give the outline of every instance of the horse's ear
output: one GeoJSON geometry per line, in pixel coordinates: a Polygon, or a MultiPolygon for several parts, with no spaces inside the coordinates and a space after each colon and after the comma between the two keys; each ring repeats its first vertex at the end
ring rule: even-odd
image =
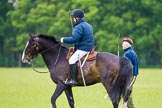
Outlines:
{"type": "Polygon", "coordinates": [[[32,36],[29,32],[28,35],[31,40],[32,38],[32,36]]]}

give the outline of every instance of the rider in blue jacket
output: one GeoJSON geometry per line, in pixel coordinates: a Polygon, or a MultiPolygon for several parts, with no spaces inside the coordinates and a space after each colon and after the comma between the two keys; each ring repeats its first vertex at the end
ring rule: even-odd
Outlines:
{"type": "MultiPolygon", "coordinates": [[[[132,64],[133,66],[133,74],[132,83],[133,81],[132,85],[131,90],[133,86],[133,84],[138,74],[138,57],[136,53],[132,48],[131,46],[133,43],[132,39],[130,38],[125,37],[124,39],[123,37],[123,41],[122,45],[124,52],[125,50],[124,56],[128,58],[132,64]]],[[[131,95],[128,100],[127,107],[130,108],[135,108],[134,103],[133,105],[132,95],[131,95]]]]}
{"type": "Polygon", "coordinates": [[[73,18],[75,23],[72,33],[72,36],[69,37],[65,37],[61,38],[61,43],[75,44],[74,45],[75,49],[76,49],[75,53],[71,56],[68,62],[69,62],[70,67],[71,79],[67,81],[63,81],[65,82],[65,84],[73,86],[77,84],[76,79],[77,81],[77,74],[76,67],[75,63],[81,58],[91,51],[94,45],[93,29],[91,25],[85,21],[84,16],[84,11],[80,9],[76,9],[70,14],[73,18]]]}

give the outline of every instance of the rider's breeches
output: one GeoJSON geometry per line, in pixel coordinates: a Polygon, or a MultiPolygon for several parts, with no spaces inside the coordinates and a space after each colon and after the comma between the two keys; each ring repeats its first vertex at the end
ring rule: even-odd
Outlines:
{"type": "Polygon", "coordinates": [[[87,51],[77,50],[76,50],[74,54],[71,56],[69,60],[69,64],[74,64],[80,59],[88,53],[87,51]]]}

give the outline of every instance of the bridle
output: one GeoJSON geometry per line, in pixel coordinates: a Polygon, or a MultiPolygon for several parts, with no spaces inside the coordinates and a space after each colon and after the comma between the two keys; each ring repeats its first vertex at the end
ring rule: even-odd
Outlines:
{"type": "MultiPolygon", "coordinates": [[[[57,63],[60,55],[61,49],[61,43],[58,43],[58,44],[47,49],[43,50],[40,52],[39,52],[32,56],[32,58],[36,58],[38,54],[42,54],[49,51],[50,50],[55,48],[60,45],[59,49],[56,60],[54,65],[55,67],[57,63]]],[[[37,37],[34,39],[35,43],[32,47],[33,48],[34,46],[36,50],[40,50],[38,49],[42,47],[39,43],[39,38],[37,37]]],[[[32,60],[32,68],[35,72],[40,73],[49,73],[49,71],[47,72],[43,72],[39,71],[34,68],[34,64],[32,60]]]]}

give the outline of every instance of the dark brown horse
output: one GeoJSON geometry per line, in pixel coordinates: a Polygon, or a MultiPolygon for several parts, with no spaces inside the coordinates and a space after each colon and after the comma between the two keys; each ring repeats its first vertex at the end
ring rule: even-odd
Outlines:
{"type": "MultiPolygon", "coordinates": [[[[123,99],[125,103],[126,103],[131,92],[128,86],[130,85],[132,74],[132,66],[129,61],[129,60],[124,57],[119,57],[111,53],[105,52],[101,52],[96,55],[96,60],[90,61],[86,61],[83,67],[84,78],[85,78],[86,85],[90,85],[101,82],[105,88],[112,102],[114,108],[118,108],[118,106],[121,96],[123,96],[123,99]]],[[[53,36],[49,36],[42,34],[38,34],[40,35],[29,35],[30,37],[28,42],[27,43],[22,56],[22,60],[24,63],[27,62],[31,62],[33,58],[37,57],[38,54],[41,54],[50,72],[50,75],[53,82],[57,84],[56,88],[51,98],[51,101],[53,108],[56,108],[56,100],[62,93],[64,91],[67,97],[69,104],[71,108],[74,108],[74,100],[72,91],[72,87],[66,85],[62,82],[68,77],[69,73],[69,66],[68,62],[66,59],[66,57],[69,49],[61,45],[59,41],[57,41],[53,36]]],[[[77,86],[84,86],[82,78],[80,69],[78,69],[78,75],[77,82],[78,82],[77,86]]]]}

